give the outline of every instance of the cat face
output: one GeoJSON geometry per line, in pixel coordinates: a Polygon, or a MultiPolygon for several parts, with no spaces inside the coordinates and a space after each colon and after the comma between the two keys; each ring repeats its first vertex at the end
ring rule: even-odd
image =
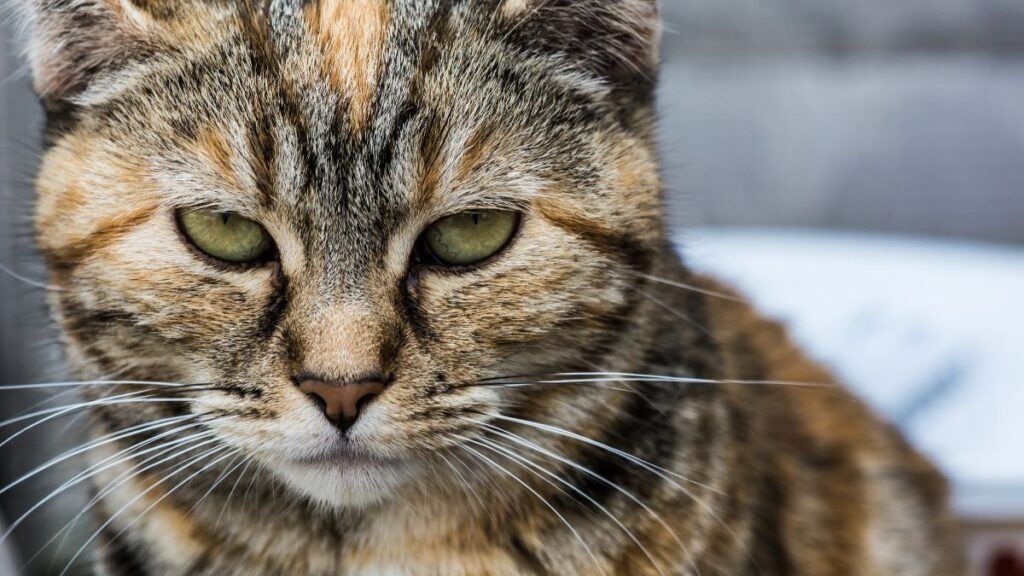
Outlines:
{"type": "Polygon", "coordinates": [[[468,421],[542,400],[544,391],[483,385],[490,378],[594,368],[613,347],[636,296],[629,288],[663,242],[659,193],[650,127],[650,90],[656,23],[653,2],[629,0],[614,2],[456,2],[327,0],[271,4],[90,0],[59,11],[57,0],[37,0],[31,7],[35,83],[48,109],[50,144],[38,180],[37,236],[57,285],[53,306],[72,365],[84,378],[146,379],[198,386],[185,403],[119,406],[111,417],[130,425],[185,411],[208,416],[218,439],[252,456],[302,494],[333,505],[359,506],[379,500],[410,479],[429,455],[478,432],[468,421]]]}

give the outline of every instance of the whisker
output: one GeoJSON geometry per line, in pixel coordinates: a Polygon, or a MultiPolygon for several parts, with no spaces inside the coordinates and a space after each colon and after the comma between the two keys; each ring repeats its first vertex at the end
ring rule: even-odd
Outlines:
{"type": "Polygon", "coordinates": [[[662,517],[636,496],[618,484],[566,457],[544,447],[523,437],[491,424],[479,422],[466,418],[461,419],[480,425],[489,431],[518,444],[564,464],[597,480],[612,488],[640,507],[667,531],[673,538],[687,557],[689,563],[696,569],[696,564],[689,551],[676,532],[662,517]]]}
{"type": "Polygon", "coordinates": [[[687,483],[722,496],[727,496],[724,492],[713,487],[693,480],[672,471],[648,462],[624,451],[573,432],[558,427],[532,421],[490,413],[484,415],[498,419],[521,424],[538,430],[545,431],[580,441],[606,451],[637,465],[657,476],[682,492],[720,524],[729,534],[738,539],[736,534],[715,512],[709,504],[668,476],[673,476],[687,483]]]}
{"type": "Polygon", "coordinates": [[[488,508],[479,494],[476,490],[462,474],[460,470],[442,453],[438,452],[437,456],[441,458],[451,469],[470,494],[474,497],[479,504],[481,510],[488,511],[488,508]]]}
{"type": "MultiPolygon", "coordinates": [[[[227,476],[247,461],[244,456],[239,462],[237,455],[225,468],[202,497],[198,499],[196,503],[186,512],[186,516],[190,515],[216,488],[227,476]],[[237,465],[234,463],[238,461],[237,465]]],[[[241,450],[237,450],[235,454],[241,454],[241,450]]]]}
{"type": "Polygon", "coordinates": [[[649,280],[656,283],[675,287],[704,295],[743,304],[747,304],[746,300],[726,293],[703,288],[690,284],[659,277],[644,273],[628,271],[629,274],[649,280]]]}
{"type": "Polygon", "coordinates": [[[515,423],[576,440],[608,452],[632,463],[668,482],[674,487],[689,495],[689,491],[684,487],[678,484],[672,477],[706,490],[723,495],[719,490],[688,478],[677,473],[646,461],[629,453],[601,442],[559,427],[523,419],[487,412],[486,416],[505,421],[515,423]]]}
{"type": "Polygon", "coordinates": [[[126,380],[95,380],[93,381],[75,381],[6,385],[0,385],[0,391],[9,390],[14,391],[19,390],[42,389],[72,387],[76,388],[98,386],[118,386],[141,385],[168,388],[186,388],[194,386],[210,386],[210,384],[185,384],[168,382],[152,381],[126,380]]]}
{"type": "MultiPolygon", "coordinates": [[[[118,403],[124,402],[113,402],[127,398],[140,398],[152,400],[147,394],[154,395],[169,392],[165,389],[148,389],[124,393],[81,402],[74,404],[52,407],[13,417],[0,422],[0,428],[40,416],[102,405],[107,402],[118,403]]],[[[202,388],[191,387],[189,391],[198,391],[210,389],[220,389],[216,387],[206,386],[202,388]]],[[[162,401],[170,400],[181,401],[177,398],[155,398],[162,401]]],[[[133,402],[142,400],[131,400],[133,402]]]]}
{"type": "Polygon", "coordinates": [[[220,523],[227,508],[238,487],[240,482],[246,475],[249,468],[255,461],[254,457],[250,456],[243,461],[245,464],[244,468],[240,471],[222,507],[219,515],[214,527],[215,532],[219,527],[220,523]]]}
{"type": "Polygon", "coordinates": [[[203,431],[184,438],[171,441],[159,446],[138,453],[134,453],[123,459],[119,463],[135,458],[145,453],[155,451],[155,453],[145,458],[122,473],[109,482],[105,488],[90,499],[76,515],[70,520],[33,555],[25,564],[26,566],[63,534],[61,547],[72,529],[82,517],[106,496],[128,481],[150,470],[182,456],[194,450],[218,441],[216,438],[209,438],[215,434],[211,431],[203,431]],[[187,446],[180,451],[165,457],[163,455],[183,445],[187,446]],[[158,462],[152,462],[162,457],[158,462]]]}
{"type": "Polygon", "coordinates": [[[0,264],[0,271],[17,280],[27,285],[48,291],[57,292],[62,292],[66,290],[61,287],[48,284],[42,281],[34,280],[15,271],[9,267],[1,263],[0,264]]]}
{"type": "MultiPolygon", "coordinates": [[[[118,452],[97,463],[66,481],[45,497],[32,506],[17,519],[9,525],[7,529],[0,537],[0,543],[4,542],[11,533],[30,515],[48,502],[68,489],[108,469],[153,450],[153,449],[137,451],[141,448],[155,442],[165,437],[203,424],[199,423],[164,432],[155,437],[143,441],[118,452]],[[108,462],[123,456],[124,457],[112,463],[108,462]]],[[[27,476],[23,476],[17,482],[23,481],[27,476]]],[[[159,446],[155,449],[163,449],[165,446],[159,446]]]]}
{"type": "MultiPolygon", "coordinates": [[[[471,442],[502,454],[523,466],[536,470],[536,473],[542,474],[565,486],[582,497],[608,517],[621,530],[631,539],[645,555],[660,575],[665,573],[663,569],[646,547],[622,521],[597,500],[570,482],[551,472],[531,459],[515,453],[506,445],[493,440],[479,439],[481,440],[469,440],[471,442]]],[[[553,486],[558,487],[553,482],[547,481],[553,486]]]]}
{"type": "Polygon", "coordinates": [[[835,388],[834,384],[828,383],[764,380],[713,379],[619,372],[568,372],[532,375],[513,375],[479,380],[482,385],[493,386],[518,387],[548,384],[558,385],[565,384],[579,384],[613,382],[626,382],[673,383],[703,385],[734,385],[779,386],[821,388],[835,388]]]}
{"type": "Polygon", "coordinates": [[[119,440],[156,429],[185,420],[195,418],[192,414],[167,418],[130,427],[124,430],[109,434],[97,439],[89,441],[85,445],[71,449],[34,468],[0,489],[0,496],[30,478],[62,462],[95,448],[115,442],[119,440]]]}
{"type": "Polygon", "coordinates": [[[631,290],[640,294],[640,295],[660,308],[678,318],[688,325],[702,334],[709,337],[714,341],[716,336],[706,326],[702,325],[686,315],[654,296],[645,291],[630,287],[631,290]]]}
{"type": "MultiPolygon", "coordinates": [[[[570,531],[584,549],[595,565],[602,574],[607,574],[588,545],[576,529],[556,508],[537,491],[518,476],[478,451],[464,444],[459,444],[458,446],[480,460],[501,471],[507,475],[522,486],[541,501],[570,531]]],[[[456,435],[455,437],[465,443],[470,439],[456,435]]]]}
{"type": "Polygon", "coordinates": [[[509,499],[505,491],[498,485],[493,477],[485,473],[486,471],[477,466],[472,466],[464,460],[462,454],[457,452],[451,451],[451,447],[449,447],[449,455],[456,460],[468,474],[472,474],[473,478],[481,485],[493,488],[491,496],[500,498],[503,504],[509,504],[509,499]]]}
{"type": "Polygon", "coordinates": [[[149,506],[133,520],[119,531],[111,540],[115,540],[142,517],[186,483],[228,457],[235,455],[241,451],[237,449],[231,450],[229,446],[221,445],[200,454],[178,468],[133,498],[105,521],[93,533],[72,556],[59,576],[65,576],[75,561],[102,532],[121,514],[130,506],[158,486],[195,463],[229,449],[228,454],[223,454],[187,477],[158,499],[149,506]]]}
{"type": "Polygon", "coordinates": [[[246,491],[243,495],[243,498],[241,506],[242,508],[246,508],[249,496],[253,488],[256,481],[259,477],[263,469],[257,466],[255,473],[251,477],[247,486],[246,491]]]}
{"type": "MultiPolygon", "coordinates": [[[[148,403],[197,403],[199,400],[191,399],[161,398],[136,398],[132,399],[103,400],[92,401],[69,407],[62,407],[54,413],[24,427],[0,442],[0,449],[4,446],[30,430],[38,426],[76,411],[98,406],[107,406],[125,404],[148,403]]],[[[27,417],[20,417],[11,420],[18,421],[27,419],[27,417]]],[[[14,422],[8,421],[0,425],[3,426],[14,422]]],[[[53,412],[53,409],[39,412],[53,412]]],[[[32,416],[39,416],[38,412],[32,416]]]]}

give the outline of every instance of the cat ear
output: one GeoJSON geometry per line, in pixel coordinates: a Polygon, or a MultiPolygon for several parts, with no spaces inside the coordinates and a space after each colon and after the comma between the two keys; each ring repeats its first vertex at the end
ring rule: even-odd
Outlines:
{"type": "Polygon", "coordinates": [[[630,92],[649,93],[653,87],[657,69],[661,27],[657,0],[501,0],[500,9],[503,17],[511,21],[514,40],[531,47],[564,54],[573,62],[609,82],[613,88],[630,92]]]}
{"type": "Polygon", "coordinates": [[[24,15],[28,31],[28,55],[36,90],[44,101],[64,101],[72,99],[86,89],[97,75],[115,70],[133,61],[145,57],[150,48],[147,41],[154,23],[150,15],[131,0],[19,0],[16,4],[24,15]]]}

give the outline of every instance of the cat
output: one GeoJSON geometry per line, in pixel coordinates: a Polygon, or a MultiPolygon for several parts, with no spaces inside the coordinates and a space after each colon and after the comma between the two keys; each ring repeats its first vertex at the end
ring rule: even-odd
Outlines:
{"type": "Polygon", "coordinates": [[[35,86],[46,112],[45,149],[37,181],[36,237],[52,279],[51,306],[71,371],[84,382],[92,439],[84,475],[93,486],[96,526],[76,556],[90,555],[101,575],[644,575],[648,574],[953,575],[963,571],[943,479],[928,462],[793,344],[781,326],[760,316],[733,290],[688,268],[668,240],[654,129],[660,22],[653,0],[22,0],[29,31],[28,53],[35,86]]]}

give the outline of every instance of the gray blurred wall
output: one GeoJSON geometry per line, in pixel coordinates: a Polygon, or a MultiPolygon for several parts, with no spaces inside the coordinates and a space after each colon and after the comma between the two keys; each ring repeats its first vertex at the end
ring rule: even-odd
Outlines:
{"type": "Polygon", "coordinates": [[[663,155],[675,224],[701,224],[832,227],[914,233],[1024,243],[1024,29],[1024,0],[666,0],[665,66],[661,91],[663,155]]]}
{"type": "MultiPolygon", "coordinates": [[[[41,280],[43,275],[30,243],[31,181],[38,153],[39,113],[27,80],[20,72],[21,66],[8,23],[6,27],[0,30],[0,264],[35,280],[41,280]]],[[[53,333],[48,329],[44,303],[45,291],[0,271],[0,386],[59,378],[62,372],[54,361],[53,333]]],[[[37,427],[0,450],[0,484],[4,485],[34,467],[73,439],[57,425],[37,427]]],[[[21,567],[23,559],[29,556],[65,523],[61,515],[43,514],[32,518],[12,535],[13,549],[0,550],[0,576],[7,576],[9,566],[21,567]]],[[[60,470],[60,474],[49,474],[25,483],[0,497],[0,525],[16,518],[32,503],[45,496],[65,475],[66,470],[60,470]]],[[[23,413],[47,396],[43,391],[14,392],[0,390],[0,420],[23,413]]],[[[0,438],[5,438],[19,429],[17,425],[0,429],[0,438]]],[[[67,508],[71,507],[65,499],[58,499],[67,508]]],[[[0,17],[7,15],[0,9],[0,17]]]]}

